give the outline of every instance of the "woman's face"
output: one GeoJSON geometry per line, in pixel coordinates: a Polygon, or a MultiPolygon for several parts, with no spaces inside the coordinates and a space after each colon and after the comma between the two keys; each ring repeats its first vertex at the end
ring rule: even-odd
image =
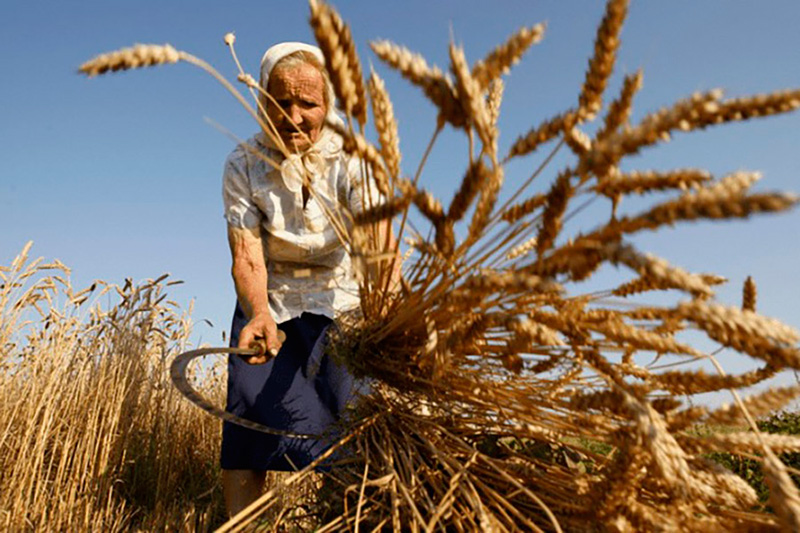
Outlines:
{"type": "Polygon", "coordinates": [[[302,63],[294,66],[283,68],[278,65],[270,75],[267,90],[286,114],[282,113],[275,105],[267,105],[267,115],[277,129],[280,136],[290,151],[303,151],[318,140],[327,112],[324,95],[325,83],[321,73],[313,65],[302,63]]]}

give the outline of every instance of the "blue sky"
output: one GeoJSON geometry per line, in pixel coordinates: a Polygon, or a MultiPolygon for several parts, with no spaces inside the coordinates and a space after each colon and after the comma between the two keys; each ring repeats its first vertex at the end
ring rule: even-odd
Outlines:
{"type": "MultiPolygon", "coordinates": [[[[308,8],[304,1],[69,1],[53,2],[5,0],[0,8],[0,60],[2,65],[0,139],[0,264],[8,264],[28,239],[34,241],[33,254],[59,259],[73,268],[72,282],[81,288],[97,278],[120,283],[128,276],[138,280],[167,272],[186,282],[170,295],[183,304],[195,298],[195,320],[208,319],[215,325],[197,324],[197,340],[219,345],[223,328],[227,330],[234,299],[220,195],[221,164],[234,143],[203,120],[211,118],[242,138],[254,133],[254,125],[234,100],[206,74],[185,64],[87,79],[76,74],[77,66],[96,54],[137,43],[168,43],[208,60],[231,78],[236,71],[221,38],[228,31],[236,32],[238,53],[247,70],[257,73],[259,57],[270,44],[286,40],[314,41],[307,24],[308,8]]],[[[603,8],[601,1],[407,1],[402,2],[352,1],[336,5],[351,28],[365,64],[372,62],[385,79],[399,118],[405,173],[412,172],[433,129],[434,111],[419,93],[377,61],[367,46],[370,39],[388,38],[423,54],[429,61],[446,68],[449,35],[464,45],[470,62],[479,58],[523,24],[547,23],[546,39],[531,50],[507,78],[501,125],[501,152],[519,135],[540,121],[574,105],[603,8]]],[[[610,94],[617,92],[623,75],[644,68],[644,86],[635,103],[634,120],[693,92],[721,86],[730,97],[800,86],[800,4],[794,0],[756,2],[709,0],[660,2],[632,1],[610,94]]],[[[641,236],[636,244],[692,271],[713,271],[732,280],[718,295],[721,302],[738,304],[742,280],[751,273],[759,284],[759,311],[800,327],[797,236],[800,231],[800,216],[793,212],[746,222],[702,223],[641,236]]],[[[800,117],[797,113],[676,136],[673,143],[649,150],[628,163],[629,169],[707,168],[716,175],[743,169],[765,173],[756,190],[800,190],[800,117]]],[[[448,131],[437,145],[421,182],[447,203],[465,167],[464,134],[448,131]]],[[[527,175],[541,159],[537,156],[509,165],[509,187],[527,175]]],[[[593,227],[607,211],[589,210],[578,223],[584,229],[593,227]]],[[[538,187],[542,190],[552,177],[549,173],[538,187]]],[[[733,370],[747,363],[736,359],[733,370]]]]}

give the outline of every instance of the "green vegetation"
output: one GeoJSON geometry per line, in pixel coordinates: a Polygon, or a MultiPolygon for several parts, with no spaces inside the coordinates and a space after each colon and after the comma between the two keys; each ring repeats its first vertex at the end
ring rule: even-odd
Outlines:
{"type": "MultiPolygon", "coordinates": [[[[769,494],[769,490],[766,484],[759,460],[755,458],[742,456],[730,453],[717,453],[708,454],[712,460],[736,473],[755,489],[761,503],[766,502],[769,494]]],[[[800,435],[800,411],[784,411],[761,420],[757,423],[760,430],[768,433],[790,435],[800,435]]],[[[800,486],[800,452],[788,452],[778,455],[784,464],[788,467],[792,478],[796,485],[800,486]]]]}

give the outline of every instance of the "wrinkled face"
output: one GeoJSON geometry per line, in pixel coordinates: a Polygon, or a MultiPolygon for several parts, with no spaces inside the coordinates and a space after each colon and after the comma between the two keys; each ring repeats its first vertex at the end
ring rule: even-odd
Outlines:
{"type": "Polygon", "coordinates": [[[322,75],[314,66],[304,63],[282,69],[279,64],[270,74],[267,90],[275,99],[286,115],[273,105],[268,105],[267,114],[276,127],[280,136],[290,151],[302,151],[318,140],[327,112],[324,95],[325,85],[322,75]]]}

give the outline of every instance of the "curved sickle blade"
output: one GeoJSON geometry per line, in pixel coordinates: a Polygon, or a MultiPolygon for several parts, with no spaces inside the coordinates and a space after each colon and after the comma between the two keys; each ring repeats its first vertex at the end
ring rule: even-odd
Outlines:
{"type": "Polygon", "coordinates": [[[174,385],[188,400],[212,415],[223,420],[254,430],[269,434],[301,439],[318,438],[318,435],[306,434],[300,434],[273,428],[236,416],[217,407],[200,395],[191,385],[186,376],[186,371],[190,362],[195,358],[211,354],[224,354],[255,355],[255,350],[239,348],[201,348],[179,354],[171,364],[170,373],[174,385]]]}

